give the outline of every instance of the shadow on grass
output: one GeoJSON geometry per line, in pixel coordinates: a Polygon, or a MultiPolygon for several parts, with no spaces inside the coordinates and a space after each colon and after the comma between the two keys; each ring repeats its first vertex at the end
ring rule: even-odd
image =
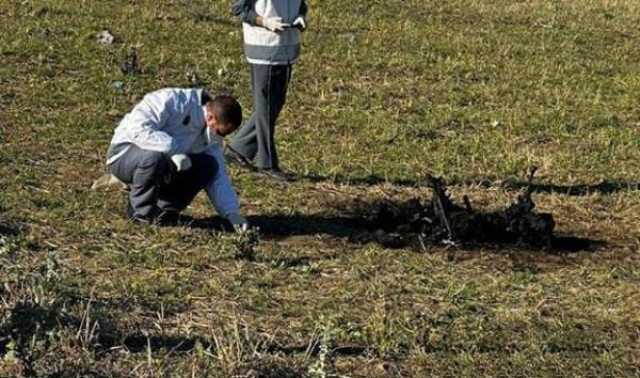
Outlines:
{"type": "MultiPolygon", "coordinates": [[[[630,182],[608,181],[604,181],[597,184],[557,185],[559,184],[531,184],[532,192],[540,193],[559,194],[571,196],[585,196],[596,193],[601,194],[611,194],[624,191],[633,191],[640,190],[640,182],[634,183],[630,182]]],[[[500,183],[501,187],[509,189],[525,189],[529,187],[528,182],[515,180],[508,180],[500,183]]],[[[475,182],[485,187],[489,187],[493,186],[489,180],[475,182]]]]}
{"type": "MultiPolygon", "coordinates": [[[[141,333],[135,333],[127,335],[121,335],[112,333],[99,336],[99,342],[100,346],[99,350],[103,352],[110,352],[125,347],[129,353],[148,353],[148,351],[156,352],[161,350],[175,352],[189,352],[195,349],[197,344],[204,349],[215,353],[216,347],[212,341],[207,337],[195,335],[191,336],[144,335],[141,333]]],[[[275,355],[284,355],[291,356],[305,354],[311,356],[317,356],[321,351],[320,345],[316,343],[293,345],[281,345],[275,342],[264,346],[264,352],[275,355]]],[[[368,350],[367,346],[352,344],[338,345],[332,350],[332,354],[346,357],[361,356],[367,354],[368,350]]],[[[283,373],[282,366],[260,366],[270,372],[278,371],[283,373]]]]}
{"type": "Polygon", "coordinates": [[[25,224],[3,219],[0,216],[0,236],[9,236],[13,237],[17,236],[23,232],[27,227],[25,224]]]}
{"type": "Polygon", "coordinates": [[[0,236],[16,236],[20,233],[19,232],[17,229],[0,224],[0,236]]]}
{"type": "Polygon", "coordinates": [[[494,243],[490,242],[478,243],[473,242],[464,244],[461,248],[470,251],[482,249],[484,251],[499,254],[509,254],[507,255],[519,254],[523,256],[541,257],[546,256],[563,256],[568,254],[581,252],[590,253],[596,253],[609,245],[605,241],[569,236],[554,236],[551,241],[551,246],[547,248],[534,248],[529,246],[510,243],[494,243]]]}
{"type": "MultiPolygon", "coordinates": [[[[292,236],[325,234],[340,237],[349,237],[356,229],[363,229],[362,220],[346,217],[326,217],[322,215],[265,215],[249,216],[248,220],[253,227],[258,227],[262,236],[267,239],[281,239],[292,236]]],[[[181,215],[180,222],[193,228],[224,232],[233,232],[233,228],[227,221],[220,217],[216,217],[197,219],[181,215]]]]}
{"type": "Polygon", "coordinates": [[[249,220],[252,225],[260,228],[261,234],[268,238],[275,239],[298,235],[306,235],[310,236],[320,234],[325,234],[340,238],[349,238],[354,232],[366,230],[366,220],[348,217],[332,216],[325,216],[321,214],[307,215],[288,215],[276,214],[274,215],[261,215],[249,217],[249,220]]]}
{"type": "MultiPolygon", "coordinates": [[[[215,350],[215,346],[209,341],[209,338],[195,335],[194,336],[166,335],[145,335],[141,333],[134,333],[126,335],[122,335],[117,333],[100,334],[99,340],[102,350],[112,350],[118,346],[127,348],[130,353],[141,353],[146,352],[150,349],[152,351],[164,350],[178,352],[187,352],[193,350],[198,343],[205,349],[215,350]]],[[[277,343],[273,343],[269,345],[265,345],[265,351],[272,354],[276,354],[293,355],[306,353],[310,355],[317,355],[320,351],[320,345],[298,344],[300,345],[281,345],[277,343]]],[[[357,345],[339,345],[335,347],[334,353],[343,356],[355,356],[365,354],[367,350],[366,346],[357,345]]]]}
{"type": "Polygon", "coordinates": [[[110,351],[120,347],[124,347],[131,353],[142,353],[149,350],[154,351],[164,350],[178,352],[187,352],[193,350],[198,343],[206,349],[211,345],[205,338],[196,336],[190,337],[175,335],[145,335],[141,333],[134,333],[126,335],[122,335],[114,332],[100,334],[99,341],[102,351],[110,351]]]}
{"type": "Polygon", "coordinates": [[[5,321],[0,323],[0,357],[10,350],[14,351],[18,359],[22,361],[24,369],[24,376],[37,376],[35,366],[38,358],[42,356],[49,347],[51,340],[44,336],[55,331],[60,323],[65,324],[73,321],[68,315],[61,315],[63,306],[59,301],[55,300],[51,303],[34,303],[28,300],[20,300],[14,303],[8,302],[3,298],[4,304],[4,313],[5,321]],[[34,345],[34,340],[44,340],[43,343],[34,345]]]}
{"type": "Polygon", "coordinates": [[[192,228],[199,229],[204,229],[213,231],[224,232],[232,232],[234,231],[231,225],[228,221],[221,217],[217,216],[206,218],[193,218],[189,216],[180,214],[179,223],[186,225],[192,228]]]}
{"type": "MultiPolygon", "coordinates": [[[[357,240],[359,234],[376,231],[376,227],[371,227],[366,217],[333,216],[320,214],[304,215],[294,215],[275,214],[271,215],[264,215],[250,216],[248,219],[252,226],[259,227],[262,240],[280,241],[295,236],[308,236],[310,240],[315,239],[317,235],[327,235],[355,245],[361,245],[357,240]]],[[[498,253],[516,250],[541,254],[563,254],[579,252],[595,252],[608,244],[602,241],[565,235],[553,237],[551,248],[545,249],[534,249],[512,243],[494,242],[485,242],[481,243],[471,242],[462,244],[465,250],[474,250],[478,249],[498,253]]],[[[223,219],[219,217],[198,220],[193,218],[190,222],[191,227],[208,229],[217,231],[232,232],[231,226],[223,219]]],[[[386,248],[395,249],[412,248],[412,245],[401,245],[389,244],[382,240],[368,240],[386,248]]],[[[286,261],[287,265],[304,265],[307,261],[286,261]]]]}
{"type": "MultiPolygon", "coordinates": [[[[547,183],[533,184],[531,186],[532,192],[539,193],[561,194],[571,196],[586,196],[594,193],[605,194],[610,194],[625,191],[631,191],[640,190],[640,182],[605,181],[595,184],[587,184],[565,185],[547,183]]],[[[355,185],[360,186],[390,184],[400,187],[428,187],[428,185],[420,180],[410,179],[391,179],[373,175],[354,177],[341,175],[331,176],[308,175],[301,177],[302,180],[312,182],[330,182],[342,185],[355,185]]],[[[453,181],[448,184],[453,185],[478,186],[485,188],[499,187],[507,189],[519,190],[528,188],[529,184],[525,181],[519,180],[506,180],[502,181],[486,178],[488,179],[478,179],[453,181]]]]}
{"type": "Polygon", "coordinates": [[[311,175],[301,176],[300,179],[304,181],[315,183],[324,182],[330,182],[342,185],[358,185],[356,186],[378,185],[388,183],[395,186],[406,187],[419,187],[424,185],[419,180],[407,179],[390,179],[374,175],[362,176],[354,177],[342,175],[327,176],[315,175],[311,175]]]}

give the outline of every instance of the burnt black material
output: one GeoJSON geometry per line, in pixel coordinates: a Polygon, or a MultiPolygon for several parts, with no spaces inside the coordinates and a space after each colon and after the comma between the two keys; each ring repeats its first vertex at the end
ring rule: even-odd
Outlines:
{"type": "Polygon", "coordinates": [[[121,72],[126,75],[133,75],[140,74],[142,71],[139,65],[137,51],[132,47],[128,52],[124,62],[120,65],[121,72]]]}
{"type": "MultiPolygon", "coordinates": [[[[376,241],[386,246],[393,247],[416,245],[424,249],[428,245],[459,245],[467,243],[492,243],[511,244],[538,249],[547,249],[552,247],[555,222],[551,214],[534,212],[535,206],[529,189],[519,195],[514,203],[506,209],[488,213],[474,210],[467,196],[463,198],[464,205],[459,205],[453,202],[448,195],[445,183],[439,178],[428,176],[425,181],[433,191],[433,197],[426,204],[417,198],[398,204],[387,201],[379,204],[376,212],[369,216],[368,223],[370,231],[353,235],[352,240],[360,242],[376,241]]],[[[530,171],[529,183],[533,178],[535,168],[530,171]]]]}

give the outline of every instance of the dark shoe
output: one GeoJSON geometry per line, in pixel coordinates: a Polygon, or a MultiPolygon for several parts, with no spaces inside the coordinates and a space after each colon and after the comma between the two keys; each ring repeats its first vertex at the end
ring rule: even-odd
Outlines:
{"type": "Polygon", "coordinates": [[[134,215],[129,217],[129,218],[133,223],[146,226],[155,224],[154,223],[154,219],[153,218],[145,217],[137,215],[134,215]]]}
{"type": "Polygon", "coordinates": [[[154,220],[154,224],[160,226],[174,226],[178,225],[179,219],[179,212],[165,210],[160,212],[160,213],[154,220]]]}
{"type": "Polygon", "coordinates": [[[135,213],[130,201],[127,201],[127,207],[126,211],[128,219],[130,219],[133,223],[141,225],[152,225],[154,222],[154,218],[152,217],[141,216],[141,215],[135,213]]]}
{"type": "Polygon", "coordinates": [[[146,216],[142,216],[135,213],[131,204],[128,200],[127,202],[127,209],[126,209],[128,218],[134,223],[141,225],[171,226],[177,225],[179,220],[179,213],[174,211],[170,211],[166,210],[152,213],[157,215],[146,216]]]}
{"type": "Polygon", "coordinates": [[[253,171],[257,170],[250,161],[238,152],[233,149],[229,146],[225,146],[224,156],[227,163],[235,164],[241,168],[253,171]]]}
{"type": "Polygon", "coordinates": [[[295,181],[295,177],[291,174],[285,172],[277,168],[273,169],[272,167],[268,169],[259,169],[259,174],[275,181],[284,182],[290,182],[295,181]]]}
{"type": "Polygon", "coordinates": [[[179,219],[179,214],[175,213],[170,213],[164,212],[154,218],[135,215],[129,219],[136,224],[148,226],[150,225],[155,226],[166,227],[177,226],[179,219]]]}

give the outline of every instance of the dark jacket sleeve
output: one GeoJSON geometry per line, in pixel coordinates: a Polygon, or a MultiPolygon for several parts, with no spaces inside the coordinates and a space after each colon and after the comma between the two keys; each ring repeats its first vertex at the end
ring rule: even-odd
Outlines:
{"type": "Polygon", "coordinates": [[[308,7],[305,0],[302,0],[301,3],[299,13],[302,16],[306,16],[308,11],[308,7]]]}
{"type": "Polygon", "coordinates": [[[255,11],[255,7],[256,0],[236,0],[232,5],[232,13],[235,15],[240,17],[241,21],[247,23],[251,25],[256,26],[256,22],[257,14],[255,11]]]}

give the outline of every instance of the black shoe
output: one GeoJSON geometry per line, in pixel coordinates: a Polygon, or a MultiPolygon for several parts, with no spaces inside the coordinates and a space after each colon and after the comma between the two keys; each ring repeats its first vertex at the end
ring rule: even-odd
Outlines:
{"type": "Polygon", "coordinates": [[[259,169],[259,174],[275,181],[284,182],[290,182],[295,181],[295,177],[291,174],[285,172],[277,168],[269,168],[267,169],[259,169]]]}
{"type": "Polygon", "coordinates": [[[178,225],[179,219],[179,213],[175,211],[163,210],[155,218],[153,224],[160,226],[174,226],[178,225]]]}
{"type": "Polygon", "coordinates": [[[167,210],[154,212],[155,215],[147,216],[143,216],[135,213],[130,201],[127,201],[127,207],[126,211],[128,217],[133,223],[141,225],[171,226],[177,225],[179,220],[179,213],[174,211],[167,210]]]}
{"type": "Polygon", "coordinates": [[[164,212],[154,218],[135,215],[129,219],[136,224],[148,226],[153,226],[166,227],[177,226],[179,221],[179,213],[172,213],[164,212]]]}
{"type": "Polygon", "coordinates": [[[131,201],[127,201],[127,206],[126,211],[128,219],[132,221],[133,223],[141,225],[150,225],[154,224],[154,218],[149,216],[143,216],[135,213],[135,212],[130,202],[131,201]]]}
{"type": "Polygon", "coordinates": [[[253,171],[257,170],[250,161],[238,152],[233,149],[229,146],[225,146],[224,156],[227,163],[235,164],[241,168],[253,171]]]}
{"type": "Polygon", "coordinates": [[[129,218],[133,223],[146,226],[155,224],[154,223],[154,219],[149,217],[145,217],[138,215],[134,215],[129,217],[129,218]]]}

